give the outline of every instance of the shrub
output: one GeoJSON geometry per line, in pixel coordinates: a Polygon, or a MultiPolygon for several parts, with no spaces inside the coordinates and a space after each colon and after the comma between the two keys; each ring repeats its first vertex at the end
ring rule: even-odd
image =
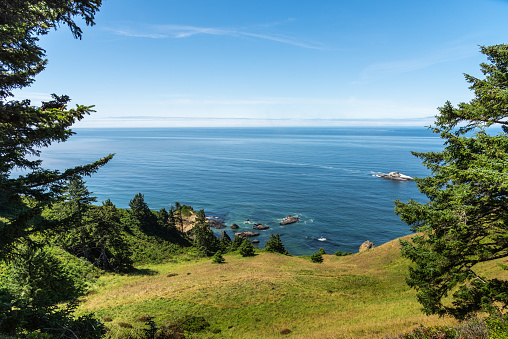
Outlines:
{"type": "Polygon", "coordinates": [[[345,256],[353,254],[352,252],[342,252],[339,250],[334,253],[337,256],[345,256]]]}
{"type": "Polygon", "coordinates": [[[322,255],[327,253],[325,251],[323,248],[319,248],[318,252],[322,254],[322,255]]]}
{"type": "Polygon", "coordinates": [[[457,334],[459,338],[466,338],[485,339],[489,339],[488,330],[484,320],[480,319],[477,317],[473,317],[468,319],[465,321],[460,323],[456,328],[457,334]]]}
{"type": "Polygon", "coordinates": [[[250,257],[255,255],[255,249],[254,247],[248,238],[243,240],[242,244],[239,249],[239,253],[244,257],[250,257]]]}
{"type": "Polygon", "coordinates": [[[284,254],[288,253],[287,252],[283,245],[279,235],[278,232],[275,236],[271,234],[269,239],[265,244],[264,249],[268,252],[284,254]]]}
{"type": "Polygon", "coordinates": [[[398,338],[405,339],[455,339],[457,336],[456,330],[450,327],[443,326],[429,327],[425,327],[421,325],[410,333],[404,334],[398,338]]]}
{"type": "Polygon", "coordinates": [[[323,258],[321,252],[317,251],[319,252],[315,252],[310,258],[311,262],[317,263],[321,263],[323,262],[323,258]]]}
{"type": "Polygon", "coordinates": [[[496,317],[492,316],[492,317],[487,318],[485,322],[489,330],[489,339],[504,339],[508,338],[508,316],[500,317],[496,317]]]}
{"type": "Polygon", "coordinates": [[[230,246],[230,251],[236,251],[242,244],[244,239],[238,236],[235,236],[233,240],[231,245],[230,246]]]}
{"type": "Polygon", "coordinates": [[[222,257],[222,253],[219,249],[219,251],[217,251],[213,257],[212,263],[215,263],[220,264],[225,262],[225,260],[223,256],[222,257]]]}

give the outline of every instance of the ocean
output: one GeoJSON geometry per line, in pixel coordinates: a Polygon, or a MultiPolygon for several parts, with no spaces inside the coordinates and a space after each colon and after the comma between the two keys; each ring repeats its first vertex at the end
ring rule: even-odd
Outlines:
{"type": "MultiPolygon", "coordinates": [[[[239,231],[252,229],[252,224],[245,224],[246,219],[269,226],[268,230],[258,231],[261,249],[271,233],[279,233],[286,248],[293,255],[310,255],[322,247],[328,254],[338,250],[356,252],[364,241],[369,240],[379,245],[412,232],[394,213],[394,199],[425,201],[413,181],[401,182],[379,178],[374,175],[394,171],[414,177],[424,177],[431,174],[411,152],[439,151],[444,147],[441,139],[426,128],[400,127],[294,128],[275,128],[195,128],[75,129],[76,134],[66,142],[52,145],[42,151],[43,168],[63,169],[92,162],[110,153],[117,153],[112,161],[92,176],[85,179],[89,188],[100,201],[110,199],[117,207],[126,208],[136,193],[142,193],[151,209],[169,208],[176,202],[192,206],[196,210],[204,209],[207,215],[222,217],[228,227],[224,229],[232,238],[234,231],[229,227],[233,222],[240,226],[239,231]],[[278,223],[288,215],[299,216],[300,222],[283,226],[278,223]]],[[[222,230],[213,230],[219,235],[222,230]]]]}

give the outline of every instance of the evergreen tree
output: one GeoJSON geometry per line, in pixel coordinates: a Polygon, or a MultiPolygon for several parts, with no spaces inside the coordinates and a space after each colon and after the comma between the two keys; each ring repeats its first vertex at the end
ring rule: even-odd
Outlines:
{"type": "Polygon", "coordinates": [[[508,284],[506,280],[491,278],[480,274],[477,269],[480,263],[508,257],[508,45],[481,47],[481,52],[488,57],[489,63],[480,64],[485,78],[481,79],[468,75],[464,75],[474,93],[474,99],[467,103],[460,103],[456,108],[448,101],[440,108],[433,129],[444,140],[445,148],[442,152],[412,153],[423,160],[423,164],[432,171],[432,176],[416,180],[419,190],[428,197],[429,202],[424,204],[412,200],[406,203],[396,201],[396,213],[416,232],[422,232],[409,240],[401,242],[403,255],[415,263],[409,270],[408,284],[418,290],[417,297],[426,314],[451,315],[461,320],[471,313],[483,311],[497,314],[506,312],[508,305],[508,284]],[[502,133],[485,129],[492,126],[502,126],[502,133]]]}
{"type": "MultiPolygon", "coordinates": [[[[44,50],[38,45],[39,37],[48,33],[52,29],[66,24],[76,38],[81,38],[82,31],[73,19],[83,19],[86,25],[94,25],[94,16],[101,4],[101,0],[54,0],[50,1],[28,0],[1,0],[0,5],[0,189],[0,261],[18,262],[24,258],[16,249],[21,244],[32,246],[38,238],[33,236],[54,227],[54,224],[41,218],[42,211],[54,202],[60,191],[62,183],[77,175],[82,176],[91,175],[110,160],[113,155],[105,157],[91,164],[76,167],[62,171],[42,169],[42,163],[38,158],[42,148],[50,145],[54,142],[64,142],[74,133],[69,129],[74,123],[93,111],[92,106],[77,105],[74,109],[67,109],[70,97],[53,95],[53,100],[43,104],[39,107],[33,106],[29,100],[10,100],[13,89],[22,89],[33,83],[35,76],[44,70],[46,63],[44,50]],[[24,170],[26,174],[16,175],[18,169],[24,170]]],[[[44,285],[33,303],[48,303],[29,318],[22,316],[30,310],[28,306],[16,302],[7,304],[1,301],[3,292],[0,292],[0,304],[3,314],[17,314],[8,325],[15,331],[25,329],[29,330],[65,326],[72,328],[70,312],[57,315],[53,301],[41,299],[46,293],[52,293],[44,285]]],[[[0,322],[5,321],[5,317],[1,316],[0,322]]],[[[6,328],[0,323],[0,329],[6,328]]]]}
{"type": "Polygon", "coordinates": [[[129,209],[130,222],[134,225],[132,225],[149,234],[158,233],[159,229],[157,226],[157,218],[150,209],[148,205],[144,199],[144,195],[138,192],[134,197],[129,203],[130,211],[129,209]]]}
{"type": "Polygon", "coordinates": [[[70,97],[53,95],[54,100],[45,103],[40,107],[32,106],[29,100],[8,100],[12,95],[12,90],[27,87],[34,81],[34,77],[44,69],[46,64],[45,52],[38,44],[38,36],[47,34],[51,29],[63,24],[69,26],[75,37],[80,38],[82,32],[74,20],[75,15],[84,19],[87,25],[94,25],[94,16],[100,5],[101,0],[57,0],[46,2],[31,0],[2,0],[0,4],[0,39],[1,43],[0,48],[0,259],[8,258],[16,242],[26,240],[33,233],[51,226],[40,222],[35,228],[31,222],[39,216],[42,210],[52,202],[59,192],[61,183],[77,175],[90,175],[111,159],[110,155],[91,164],[68,169],[63,172],[42,169],[41,161],[33,157],[40,155],[40,147],[46,147],[53,143],[67,140],[74,133],[68,128],[74,123],[93,111],[91,106],[78,106],[72,109],[66,109],[70,97]],[[15,169],[27,170],[28,174],[17,176],[12,174],[15,169]]]}
{"type": "Polygon", "coordinates": [[[221,248],[222,253],[226,253],[230,251],[232,243],[232,241],[229,236],[228,237],[226,233],[224,234],[227,236],[221,237],[219,245],[220,250],[221,248]]]}
{"type": "Polygon", "coordinates": [[[169,214],[167,210],[164,207],[160,209],[157,214],[157,224],[158,224],[160,228],[167,228],[169,225],[169,214]]]}
{"type": "Polygon", "coordinates": [[[35,309],[42,308],[77,297],[82,292],[81,288],[77,285],[63,267],[57,258],[32,242],[28,242],[19,246],[16,250],[16,254],[7,267],[1,278],[3,287],[8,289],[15,299],[35,309]]]}
{"type": "Polygon", "coordinates": [[[171,228],[175,228],[176,226],[176,222],[174,210],[172,205],[168,213],[168,219],[169,227],[171,228]]]}
{"type": "Polygon", "coordinates": [[[238,249],[242,244],[244,240],[242,237],[236,236],[235,236],[230,247],[230,251],[234,251],[238,250],[238,249]]]}
{"type": "Polygon", "coordinates": [[[280,238],[279,234],[277,233],[276,235],[270,234],[270,239],[266,242],[264,247],[267,252],[286,254],[288,253],[286,249],[284,247],[280,238]]]}
{"type": "Polygon", "coordinates": [[[214,254],[212,262],[220,264],[225,262],[225,260],[222,254],[222,252],[223,251],[219,250],[214,254]]]}
{"type": "Polygon", "coordinates": [[[323,255],[321,251],[318,251],[313,254],[312,254],[310,258],[311,262],[318,263],[322,263],[323,261],[323,255]]]}
{"type": "Polygon", "coordinates": [[[207,222],[204,210],[202,209],[197,212],[196,213],[196,217],[195,222],[198,224],[205,224],[207,222]]]}
{"type": "Polygon", "coordinates": [[[255,249],[250,240],[251,239],[245,238],[247,239],[244,239],[240,247],[239,248],[239,252],[242,256],[243,257],[250,257],[255,255],[255,249]]]}
{"type": "Polygon", "coordinates": [[[91,203],[98,199],[92,196],[82,179],[78,176],[74,176],[71,181],[64,185],[60,198],[62,201],[56,204],[51,210],[50,215],[52,215],[53,219],[58,221],[60,226],[57,232],[57,237],[59,244],[72,253],[79,256],[83,256],[86,260],[90,260],[89,251],[89,235],[93,221],[90,214],[91,203]]]}
{"type": "Polygon", "coordinates": [[[207,224],[198,224],[192,230],[195,237],[194,240],[194,245],[198,251],[201,256],[210,256],[217,252],[220,248],[220,241],[209,227],[207,224]]]}
{"type": "Polygon", "coordinates": [[[125,240],[123,234],[124,228],[121,222],[119,213],[115,205],[108,199],[100,206],[93,209],[93,215],[94,223],[90,234],[93,259],[92,261],[96,266],[106,270],[116,270],[128,267],[132,264],[130,257],[130,250],[129,246],[125,240]]]}

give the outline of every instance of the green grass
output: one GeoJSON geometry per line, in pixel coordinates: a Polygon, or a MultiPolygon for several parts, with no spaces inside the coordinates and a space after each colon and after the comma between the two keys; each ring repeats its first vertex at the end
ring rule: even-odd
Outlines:
{"type": "MultiPolygon", "coordinates": [[[[440,325],[453,324],[454,320],[423,316],[416,300],[414,291],[409,289],[405,283],[408,262],[400,257],[398,242],[394,241],[369,251],[347,256],[323,255],[324,261],[320,264],[311,263],[308,258],[287,256],[258,251],[256,257],[244,258],[235,253],[223,255],[227,262],[220,265],[213,264],[211,258],[197,259],[189,253],[165,263],[139,266],[137,274],[124,275],[110,274],[101,277],[92,292],[84,300],[79,312],[94,311],[100,318],[109,317],[113,320],[105,324],[112,329],[111,337],[120,338],[131,329],[120,328],[118,324],[127,323],[142,329],[143,323],[135,320],[143,316],[152,316],[158,325],[166,325],[188,315],[204,317],[212,326],[191,336],[198,338],[274,338],[281,337],[304,338],[383,338],[410,330],[420,325],[440,325]],[[279,333],[285,328],[292,332],[286,336],[279,333]]],[[[497,268],[495,272],[508,278],[508,271],[497,268]]],[[[494,263],[484,270],[494,270],[494,263]]]]}

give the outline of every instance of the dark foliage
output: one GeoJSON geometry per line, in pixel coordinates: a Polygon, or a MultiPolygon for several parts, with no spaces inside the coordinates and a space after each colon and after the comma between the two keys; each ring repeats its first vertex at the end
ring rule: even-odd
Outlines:
{"type": "Polygon", "coordinates": [[[489,278],[478,273],[477,267],[480,263],[506,257],[508,253],[508,194],[507,178],[508,144],[508,45],[481,47],[481,52],[486,55],[490,63],[480,64],[485,80],[465,74],[466,79],[474,93],[474,99],[467,103],[460,103],[456,108],[448,101],[440,108],[433,129],[444,141],[445,147],[442,152],[415,153],[432,172],[432,176],[415,180],[419,189],[430,200],[424,204],[412,200],[406,203],[396,201],[396,213],[418,234],[408,241],[401,241],[403,255],[415,264],[410,268],[407,283],[418,291],[417,297],[425,314],[451,315],[461,320],[472,314],[484,311],[498,315],[508,312],[508,281],[489,278]],[[486,130],[489,126],[501,126],[504,133],[486,130]]]}
{"type": "Polygon", "coordinates": [[[288,254],[287,250],[285,249],[283,244],[278,233],[276,235],[270,234],[270,238],[269,239],[265,244],[264,249],[268,252],[284,254],[288,254]]]}
{"type": "Polygon", "coordinates": [[[311,262],[318,263],[322,263],[323,261],[322,253],[319,251],[318,251],[313,254],[312,254],[310,258],[311,262]]]}
{"type": "Polygon", "coordinates": [[[243,257],[250,257],[255,255],[255,249],[250,240],[251,239],[245,238],[247,239],[244,239],[240,247],[239,248],[239,252],[242,256],[243,257]]]}

